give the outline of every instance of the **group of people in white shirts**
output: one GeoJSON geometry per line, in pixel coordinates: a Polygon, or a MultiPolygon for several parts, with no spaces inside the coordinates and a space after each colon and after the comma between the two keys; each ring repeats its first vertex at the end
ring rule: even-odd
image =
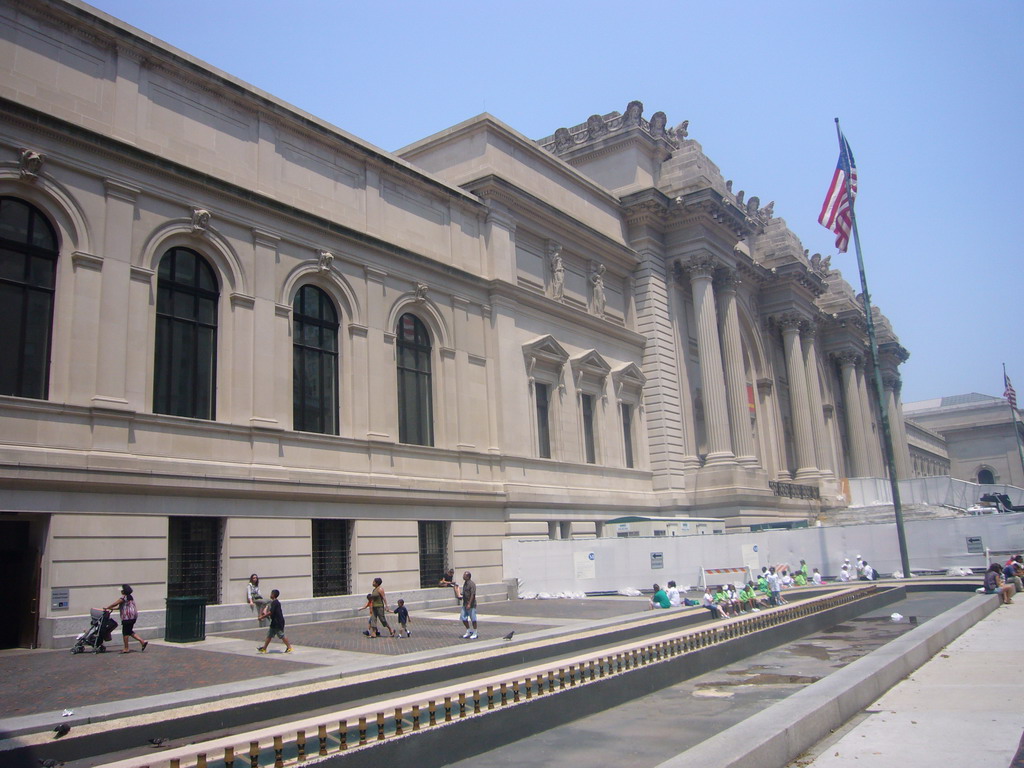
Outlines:
{"type": "Polygon", "coordinates": [[[858,554],[856,558],[856,563],[853,567],[849,558],[845,559],[836,581],[843,582],[847,582],[853,580],[867,580],[869,581],[877,579],[877,572],[858,554]]]}

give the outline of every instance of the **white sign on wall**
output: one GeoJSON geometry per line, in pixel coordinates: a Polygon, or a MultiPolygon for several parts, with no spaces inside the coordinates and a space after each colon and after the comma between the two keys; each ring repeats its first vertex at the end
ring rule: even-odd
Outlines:
{"type": "Polygon", "coordinates": [[[573,555],[575,575],[576,579],[596,579],[596,557],[593,551],[588,552],[574,552],[573,555]]]}

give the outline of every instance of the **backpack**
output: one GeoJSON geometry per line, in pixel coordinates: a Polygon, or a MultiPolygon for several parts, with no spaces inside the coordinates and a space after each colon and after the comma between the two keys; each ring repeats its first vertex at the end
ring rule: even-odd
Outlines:
{"type": "Polygon", "coordinates": [[[121,605],[121,616],[123,621],[128,620],[133,620],[137,619],[137,610],[135,602],[133,599],[128,599],[121,605]]]}

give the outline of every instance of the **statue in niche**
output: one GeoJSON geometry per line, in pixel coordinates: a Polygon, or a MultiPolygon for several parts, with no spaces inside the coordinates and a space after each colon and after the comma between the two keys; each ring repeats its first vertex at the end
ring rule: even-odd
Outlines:
{"type": "Polygon", "coordinates": [[[330,272],[334,258],[334,254],[326,250],[321,250],[319,253],[319,257],[318,268],[320,272],[330,272]]]}
{"type": "Polygon", "coordinates": [[[20,155],[19,162],[19,174],[22,179],[33,179],[37,178],[42,168],[45,158],[44,154],[27,149],[23,149],[20,155]]]}
{"type": "Polygon", "coordinates": [[[551,285],[552,297],[556,300],[562,301],[564,294],[565,271],[560,245],[552,248],[550,261],[551,271],[551,285]]]}
{"type": "Polygon", "coordinates": [[[650,123],[650,132],[653,137],[657,138],[665,136],[666,131],[667,117],[664,112],[658,111],[651,116],[650,123]]]}
{"type": "Polygon", "coordinates": [[[600,115],[594,114],[587,119],[587,130],[589,138],[596,138],[602,136],[607,132],[607,128],[603,120],[600,115]]]}
{"type": "Polygon", "coordinates": [[[574,142],[569,132],[565,127],[562,127],[557,129],[554,135],[556,153],[560,153],[565,151],[572,147],[574,142]]]}
{"type": "Polygon", "coordinates": [[[199,208],[194,208],[192,214],[191,228],[193,233],[204,233],[208,231],[211,218],[211,214],[208,210],[199,208]]]}
{"type": "Polygon", "coordinates": [[[643,105],[641,101],[635,100],[628,103],[623,120],[623,127],[631,127],[639,124],[642,115],[643,105]]]}
{"type": "Polygon", "coordinates": [[[593,270],[590,277],[590,281],[592,286],[592,305],[594,314],[598,316],[603,316],[605,310],[606,302],[604,283],[604,276],[606,269],[603,264],[598,264],[593,270]]]}

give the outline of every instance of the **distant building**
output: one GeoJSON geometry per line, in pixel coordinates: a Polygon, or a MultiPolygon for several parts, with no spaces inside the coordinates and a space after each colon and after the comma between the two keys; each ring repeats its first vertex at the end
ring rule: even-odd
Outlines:
{"type": "MultiPolygon", "coordinates": [[[[336,601],[381,575],[390,591],[429,588],[449,566],[471,570],[479,584],[502,580],[502,540],[513,535],[594,536],[605,521],[624,516],[713,516],[729,528],[806,518],[824,505],[842,505],[844,478],[884,475],[876,394],[866,346],[864,305],[826,256],[808,253],[771,204],[732,186],[681,123],[673,128],[637,101],[535,141],[484,114],[390,154],[74,0],[0,1],[0,284],[4,331],[0,341],[0,550],[8,608],[0,645],[54,643],[89,607],[112,601],[121,582],[132,583],[145,615],[173,596],[202,596],[209,604],[242,604],[250,572],[291,599],[336,601]]],[[[899,414],[899,365],[908,357],[885,317],[876,310],[884,391],[891,414],[899,414]]],[[[910,472],[902,417],[893,418],[900,476],[910,472]]]]}
{"type": "Polygon", "coordinates": [[[1024,425],[1019,412],[1012,412],[1005,398],[973,393],[903,404],[911,457],[914,466],[914,476],[948,474],[954,478],[984,484],[1005,484],[1024,487],[1024,477],[1014,428],[1024,437],[1024,425]],[[941,436],[944,446],[928,437],[941,436]]]}

